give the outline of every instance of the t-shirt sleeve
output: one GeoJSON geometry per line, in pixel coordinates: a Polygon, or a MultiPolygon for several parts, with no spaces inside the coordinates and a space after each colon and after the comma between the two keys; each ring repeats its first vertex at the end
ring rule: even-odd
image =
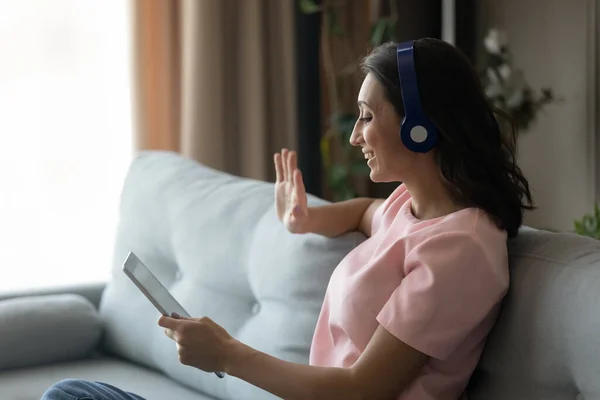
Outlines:
{"type": "Polygon", "coordinates": [[[388,201],[387,199],[386,201],[382,202],[375,211],[372,218],[371,225],[371,235],[375,234],[378,230],[381,224],[381,220],[383,216],[384,209],[386,208],[388,201]]]}
{"type": "Polygon", "coordinates": [[[445,233],[431,237],[408,252],[404,267],[407,273],[377,316],[378,322],[399,339],[408,345],[434,358],[442,360],[450,356],[472,330],[478,326],[502,299],[508,287],[505,277],[498,269],[498,260],[491,260],[487,254],[483,245],[476,237],[466,233],[445,233]]]}

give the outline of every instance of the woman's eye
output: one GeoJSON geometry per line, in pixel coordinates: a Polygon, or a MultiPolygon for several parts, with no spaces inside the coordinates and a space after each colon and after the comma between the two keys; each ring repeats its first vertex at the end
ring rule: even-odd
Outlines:
{"type": "Polygon", "coordinates": [[[371,121],[372,119],[372,117],[368,116],[370,117],[363,117],[359,118],[359,121],[363,122],[367,122],[367,123],[371,121]]]}

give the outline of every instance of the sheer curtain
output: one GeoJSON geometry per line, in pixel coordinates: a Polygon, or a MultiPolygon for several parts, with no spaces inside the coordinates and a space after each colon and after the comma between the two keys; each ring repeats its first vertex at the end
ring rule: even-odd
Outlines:
{"type": "Polygon", "coordinates": [[[122,0],[0,0],[0,180],[2,187],[0,194],[0,292],[106,280],[109,276],[121,185],[132,153],[129,3],[122,0]]]}
{"type": "Polygon", "coordinates": [[[296,147],[297,131],[296,110],[294,38],[294,9],[297,5],[295,0],[133,0],[134,45],[134,85],[135,144],[138,149],[156,149],[177,151],[208,166],[234,174],[261,180],[274,180],[274,172],[272,154],[283,147],[296,147]]]}

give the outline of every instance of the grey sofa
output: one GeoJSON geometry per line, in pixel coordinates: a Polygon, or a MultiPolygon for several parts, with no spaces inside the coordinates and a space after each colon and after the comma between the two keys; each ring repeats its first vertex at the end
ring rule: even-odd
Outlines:
{"type": "MultiPolygon", "coordinates": [[[[194,400],[223,399],[241,400],[272,399],[271,395],[230,376],[222,379],[178,363],[175,347],[156,324],[159,314],[119,269],[128,252],[134,250],[192,315],[211,317],[243,342],[283,359],[307,363],[312,334],[330,274],[346,253],[366,238],[354,232],[332,240],[315,235],[294,235],[287,232],[274,215],[272,185],[217,172],[168,152],[142,152],[133,161],[122,192],[120,222],[115,243],[113,277],[107,285],[57,289],[43,293],[7,294],[0,298],[0,400],[37,400],[48,386],[61,379],[76,378],[105,381],[137,393],[150,400],[169,399],[194,400]]],[[[600,400],[600,242],[568,233],[552,233],[523,228],[519,237],[509,243],[511,258],[511,288],[469,389],[470,400],[600,400]]],[[[311,197],[310,204],[323,204],[323,200],[311,197]]]]}

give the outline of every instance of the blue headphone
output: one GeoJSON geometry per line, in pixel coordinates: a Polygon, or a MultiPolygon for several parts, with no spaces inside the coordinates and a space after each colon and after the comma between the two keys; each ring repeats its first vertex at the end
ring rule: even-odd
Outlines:
{"type": "Polygon", "coordinates": [[[404,107],[405,111],[405,116],[402,122],[400,132],[400,136],[403,143],[408,149],[414,152],[425,153],[431,150],[435,145],[437,141],[437,129],[434,123],[425,113],[421,104],[414,61],[414,41],[410,41],[397,44],[397,62],[404,107]]]}

